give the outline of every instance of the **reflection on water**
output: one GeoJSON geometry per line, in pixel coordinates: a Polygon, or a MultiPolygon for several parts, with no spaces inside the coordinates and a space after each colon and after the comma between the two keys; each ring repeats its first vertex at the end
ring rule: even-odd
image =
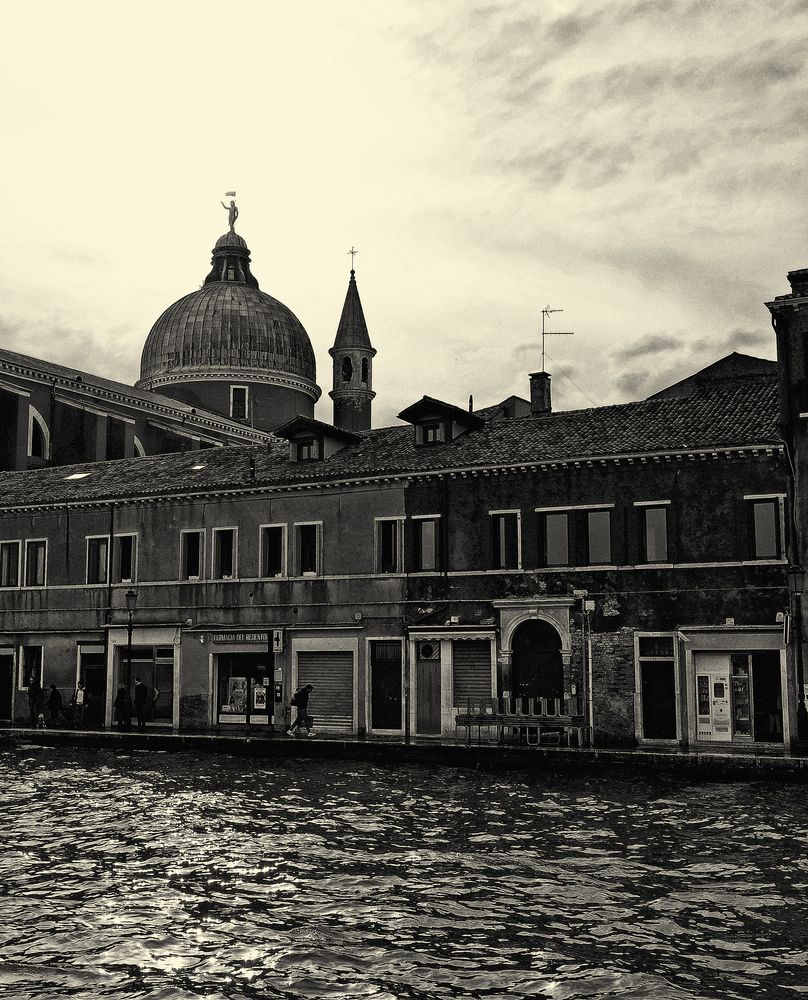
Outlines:
{"type": "Polygon", "coordinates": [[[22,748],[0,752],[0,996],[18,998],[68,997],[231,998],[634,998],[797,997],[808,994],[808,807],[803,786],[650,783],[646,778],[501,775],[411,767],[388,769],[342,762],[255,762],[221,757],[22,748]]]}

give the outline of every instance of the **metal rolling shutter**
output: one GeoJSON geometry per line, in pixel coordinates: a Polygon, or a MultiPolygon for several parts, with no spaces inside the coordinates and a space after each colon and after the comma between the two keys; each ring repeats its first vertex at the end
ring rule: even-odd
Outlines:
{"type": "Polygon", "coordinates": [[[297,655],[297,686],[312,684],[314,689],[311,695],[309,712],[315,719],[315,728],[319,729],[352,732],[354,711],[353,670],[353,653],[349,651],[300,651],[297,655]]]}
{"type": "Polygon", "coordinates": [[[475,699],[492,697],[491,682],[491,643],[485,640],[453,640],[453,705],[465,707],[469,698],[475,699]]]}

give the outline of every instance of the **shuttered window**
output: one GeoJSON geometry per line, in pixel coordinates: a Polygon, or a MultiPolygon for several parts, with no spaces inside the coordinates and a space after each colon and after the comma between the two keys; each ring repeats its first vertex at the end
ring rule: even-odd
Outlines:
{"type": "Polygon", "coordinates": [[[352,732],[354,711],[353,668],[353,653],[349,651],[300,651],[297,655],[297,687],[313,684],[308,711],[315,718],[315,727],[319,729],[352,732]]]}
{"type": "Polygon", "coordinates": [[[454,640],[453,645],[453,705],[463,707],[467,705],[468,699],[492,698],[491,673],[491,643],[485,640],[454,640]]]}

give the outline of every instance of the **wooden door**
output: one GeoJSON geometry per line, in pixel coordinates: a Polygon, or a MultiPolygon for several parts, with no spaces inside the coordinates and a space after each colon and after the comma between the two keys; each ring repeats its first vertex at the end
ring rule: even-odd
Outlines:
{"type": "Polygon", "coordinates": [[[417,703],[416,720],[416,734],[421,735],[439,735],[441,731],[441,665],[439,660],[418,660],[416,670],[416,699],[417,703]]]}

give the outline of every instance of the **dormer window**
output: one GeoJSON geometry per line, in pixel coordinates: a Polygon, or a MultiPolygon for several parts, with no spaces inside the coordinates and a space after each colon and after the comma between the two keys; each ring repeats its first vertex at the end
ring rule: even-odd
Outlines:
{"type": "Polygon", "coordinates": [[[421,443],[425,445],[430,445],[439,443],[444,440],[444,431],[443,424],[438,421],[431,421],[420,425],[418,429],[420,431],[421,443]]]}
{"type": "Polygon", "coordinates": [[[415,430],[415,443],[419,446],[427,446],[452,441],[483,426],[484,420],[475,413],[424,395],[422,399],[403,410],[398,416],[413,425],[415,430]]]}
{"type": "Polygon", "coordinates": [[[351,358],[347,356],[344,356],[342,362],[341,369],[343,382],[351,382],[353,375],[353,366],[351,358]]]}
{"type": "Polygon", "coordinates": [[[296,441],[297,461],[314,461],[319,460],[321,452],[319,439],[313,438],[305,440],[296,441]]]}

